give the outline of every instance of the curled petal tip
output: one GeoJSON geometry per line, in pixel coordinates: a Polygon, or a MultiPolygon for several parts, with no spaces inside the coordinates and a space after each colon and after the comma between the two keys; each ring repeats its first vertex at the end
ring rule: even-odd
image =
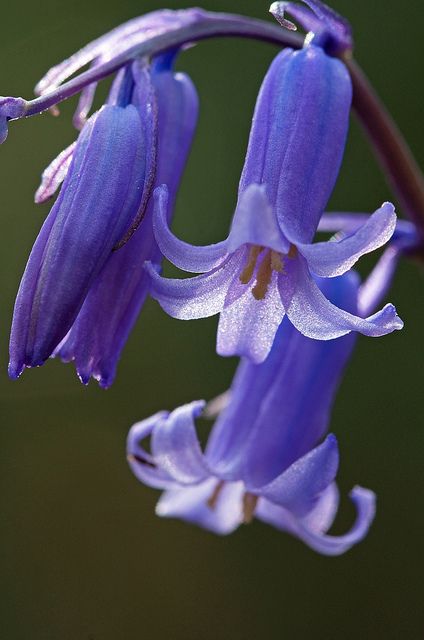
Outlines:
{"type": "Polygon", "coordinates": [[[12,119],[17,119],[24,116],[27,104],[25,100],[21,98],[7,97],[0,97],[0,144],[6,140],[8,133],[8,121],[12,119]]]}
{"type": "Polygon", "coordinates": [[[312,40],[315,45],[322,47],[329,55],[340,56],[351,52],[353,48],[352,30],[349,22],[320,0],[301,0],[302,4],[307,4],[307,8],[295,2],[274,2],[270,8],[270,12],[282,26],[290,30],[296,29],[295,25],[284,16],[288,13],[309,33],[304,43],[310,44],[312,40]]]}
{"type": "Polygon", "coordinates": [[[269,11],[282,27],[292,31],[297,31],[297,26],[293,22],[285,18],[285,12],[287,4],[286,2],[273,2],[270,7],[269,11]]]}
{"type": "Polygon", "coordinates": [[[404,327],[404,323],[402,319],[398,316],[396,308],[393,304],[390,303],[385,305],[383,309],[367,319],[376,322],[376,326],[382,330],[381,336],[396,330],[400,330],[404,327]]]}

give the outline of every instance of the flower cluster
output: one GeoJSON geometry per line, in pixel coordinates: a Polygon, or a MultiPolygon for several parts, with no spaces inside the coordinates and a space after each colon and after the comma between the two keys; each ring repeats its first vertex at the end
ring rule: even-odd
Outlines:
{"type": "MultiPolygon", "coordinates": [[[[338,509],[338,491],[335,482],[339,461],[336,436],[327,434],[332,403],[358,333],[378,338],[404,326],[391,303],[376,311],[390,284],[399,255],[417,242],[414,225],[397,221],[393,204],[385,202],[371,215],[325,213],[343,159],[352,102],[352,80],[345,62],[352,52],[352,33],[347,22],[318,0],[305,0],[306,7],[289,2],[272,4],[271,11],[283,27],[294,28],[287,13],[308,32],[303,40],[282,37],[281,44],[289,44],[274,59],[259,91],[233,218],[227,240],[199,248],[175,237],[170,228],[176,195],[196,128],[198,105],[196,90],[187,75],[173,71],[174,59],[185,44],[213,35],[255,35],[259,27],[240,17],[209,14],[199,9],[154,12],[118,27],[54,68],[35,87],[39,97],[30,103],[20,98],[0,98],[0,140],[6,139],[8,121],[40,112],[81,89],[81,95],[73,122],[80,135],[46,168],[34,200],[44,202],[61,190],[34,243],[17,295],[10,339],[9,375],[16,379],[26,367],[40,366],[52,355],[75,363],[78,376],[85,385],[93,376],[104,388],[112,384],[123,347],[149,293],[172,317],[188,320],[219,314],[217,353],[242,357],[230,390],[223,397],[204,453],[197,438],[193,419],[212,410],[199,401],[155,415],[133,426],[128,437],[128,459],[133,472],[143,483],[165,491],[157,506],[158,515],[179,517],[223,535],[256,517],[296,536],[318,552],[329,555],[341,554],[365,536],[374,516],[375,496],[371,491],[356,486],[350,494],[357,507],[357,520],[349,533],[334,538],[328,532],[338,509]],[[388,243],[388,247],[363,285],[352,268],[360,257],[388,243]],[[89,117],[98,80],[115,72],[107,103],[89,117]],[[163,257],[194,277],[170,279],[161,276],[163,257]],[[338,232],[328,241],[314,241],[319,231],[338,232]],[[91,69],[66,81],[88,63],[91,69]],[[141,443],[148,436],[151,441],[149,453],[141,443]]],[[[277,40],[279,28],[266,26],[261,37],[277,40]]]]}

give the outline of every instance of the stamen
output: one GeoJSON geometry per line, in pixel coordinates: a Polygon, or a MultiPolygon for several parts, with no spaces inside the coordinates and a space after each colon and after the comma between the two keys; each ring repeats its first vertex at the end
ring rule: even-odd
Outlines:
{"type": "Polygon", "coordinates": [[[218,481],[211,495],[207,501],[207,505],[211,510],[215,509],[219,498],[225,483],[221,480],[219,481],[218,481]]]}
{"type": "Polygon", "coordinates": [[[251,523],[254,517],[254,513],[257,505],[258,500],[258,496],[250,493],[245,493],[243,497],[243,520],[245,524],[251,523]]]}
{"type": "Polygon", "coordinates": [[[240,282],[243,284],[248,284],[252,279],[258,257],[263,250],[263,247],[259,246],[252,246],[249,252],[248,261],[244,269],[240,275],[240,282]]]}
{"type": "Polygon", "coordinates": [[[284,273],[284,265],[283,258],[281,254],[273,250],[271,250],[271,266],[272,270],[280,273],[284,273]]]}
{"type": "Polygon", "coordinates": [[[291,244],[290,249],[288,254],[288,258],[293,259],[296,257],[297,257],[298,253],[297,247],[295,245],[291,244]]]}
{"type": "Polygon", "coordinates": [[[272,264],[271,251],[267,251],[259,267],[257,274],[256,280],[256,284],[252,290],[252,294],[256,300],[260,300],[264,299],[269,287],[271,281],[272,273],[272,264]]]}

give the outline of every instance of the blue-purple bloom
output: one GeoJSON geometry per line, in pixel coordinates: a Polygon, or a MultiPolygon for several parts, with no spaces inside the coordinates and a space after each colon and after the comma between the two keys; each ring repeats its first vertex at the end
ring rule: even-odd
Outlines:
{"type": "Polygon", "coordinates": [[[151,169],[155,143],[154,138],[155,116],[149,97],[149,73],[140,63],[136,62],[124,72],[112,89],[109,101],[87,121],[77,141],[61,191],[36,240],[23,276],[16,300],[10,342],[10,359],[9,372],[12,378],[19,376],[25,366],[36,366],[44,363],[71,327],[92,284],[113,250],[140,214],[140,208],[151,185],[151,169]]]}
{"type": "MultiPolygon", "coordinates": [[[[254,364],[247,359],[242,359],[230,390],[229,401],[214,425],[203,454],[197,438],[194,421],[204,410],[204,402],[196,402],[183,406],[170,413],[162,412],[133,426],[128,436],[127,451],[131,469],[139,480],[153,488],[165,490],[157,505],[157,515],[182,518],[219,534],[227,534],[255,517],[299,538],[316,551],[328,555],[339,555],[364,538],[374,517],[375,497],[371,491],[355,486],[350,495],[357,508],[357,519],[351,530],[343,536],[332,536],[327,533],[336,515],[339,497],[335,480],[339,463],[338,445],[334,435],[329,435],[322,440],[328,427],[332,403],[344,369],[354,347],[356,334],[352,334],[330,341],[314,340],[301,335],[286,317],[279,328],[270,354],[262,364],[254,364]],[[143,446],[142,441],[150,436],[150,454],[143,446]]],[[[334,303],[352,313],[357,313],[359,279],[353,271],[340,277],[318,280],[318,284],[334,303]]]]}
{"type": "MultiPolygon", "coordinates": [[[[159,265],[162,257],[154,237],[152,223],[153,205],[150,201],[140,226],[124,246],[110,255],[104,267],[95,280],[69,333],[54,354],[66,361],[74,360],[78,374],[83,382],[87,383],[91,376],[98,380],[101,386],[108,387],[113,381],[119,356],[149,292],[150,279],[143,266],[145,260],[151,260],[159,265]]],[[[173,56],[159,58],[154,64],[151,77],[156,100],[158,127],[156,184],[167,183],[170,196],[165,214],[168,221],[173,213],[174,202],[197,122],[198,102],[196,90],[187,75],[173,72],[171,65],[173,56]]]]}
{"type": "Polygon", "coordinates": [[[170,186],[171,198],[167,212],[169,218],[197,120],[197,95],[187,76],[171,72],[173,55],[160,57],[149,70],[138,61],[118,74],[110,93],[109,103],[84,124],[78,140],[59,155],[44,173],[36,198],[39,203],[51,196],[66,175],[60,194],[37,239],[21,284],[16,303],[11,339],[9,373],[16,378],[25,366],[41,365],[53,352],[67,361],[74,360],[80,377],[86,384],[92,375],[106,388],[113,380],[120,353],[148,292],[149,279],[142,267],[145,259],[160,262],[160,255],[153,235],[151,207],[148,203],[155,175],[170,186]],[[100,122],[103,126],[100,136],[90,134],[99,130],[100,122]],[[121,115],[123,132],[115,120],[121,115]],[[128,240],[122,248],[112,252],[124,240],[128,240]]]}
{"type": "Polygon", "coordinates": [[[381,336],[404,326],[392,304],[365,320],[330,303],[316,285],[312,275],[329,278],[343,274],[353,266],[360,256],[381,246],[389,240],[395,228],[396,218],[393,206],[385,202],[356,233],[338,242],[311,243],[336,181],[342,159],[347,132],[351,98],[351,80],[343,62],[327,55],[322,48],[310,45],[297,52],[287,49],[277,56],[265,77],[256,106],[246,159],[240,183],[238,201],[229,237],[226,241],[205,247],[194,247],[175,238],[168,228],[165,215],[167,198],[165,186],[155,192],[157,206],[155,217],[156,238],[164,255],[179,268],[202,275],[182,280],[161,278],[152,265],[148,269],[153,281],[151,294],[171,316],[182,319],[193,319],[220,313],[217,346],[219,355],[244,355],[256,362],[262,362],[270,351],[276,332],[285,314],[301,333],[310,338],[328,341],[354,330],[370,336],[381,336]]]}

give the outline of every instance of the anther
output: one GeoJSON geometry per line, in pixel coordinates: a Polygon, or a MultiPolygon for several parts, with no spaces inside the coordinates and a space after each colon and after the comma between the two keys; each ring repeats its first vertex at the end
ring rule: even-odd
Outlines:
{"type": "Polygon", "coordinates": [[[290,249],[288,255],[287,253],[288,258],[293,259],[296,257],[297,257],[298,253],[297,247],[295,245],[291,244],[290,249]]]}
{"type": "Polygon", "coordinates": [[[247,264],[244,269],[240,275],[240,282],[243,284],[248,284],[250,281],[252,279],[258,257],[263,250],[263,247],[259,246],[254,246],[250,248],[247,264]]]}
{"type": "Polygon", "coordinates": [[[253,295],[256,300],[260,300],[264,299],[269,287],[271,280],[272,275],[271,256],[271,252],[267,251],[258,269],[256,280],[256,285],[253,287],[252,292],[253,295]]]}
{"type": "Polygon", "coordinates": [[[243,496],[243,523],[247,524],[251,523],[254,517],[254,513],[257,505],[258,500],[258,496],[250,493],[245,493],[243,496]]]}
{"type": "Polygon", "coordinates": [[[218,481],[211,495],[210,496],[207,501],[207,505],[211,510],[215,509],[219,498],[225,483],[223,483],[225,482],[221,480],[219,481],[218,481]]]}

